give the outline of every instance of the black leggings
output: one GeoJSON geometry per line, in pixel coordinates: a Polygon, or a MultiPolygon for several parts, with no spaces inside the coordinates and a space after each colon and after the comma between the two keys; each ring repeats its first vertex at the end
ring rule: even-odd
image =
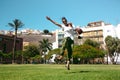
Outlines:
{"type": "Polygon", "coordinates": [[[64,54],[65,49],[67,49],[68,55],[68,61],[69,59],[69,62],[72,57],[72,46],[74,43],[74,41],[69,37],[67,37],[63,39],[61,51],[61,55],[65,55],[64,54]]]}

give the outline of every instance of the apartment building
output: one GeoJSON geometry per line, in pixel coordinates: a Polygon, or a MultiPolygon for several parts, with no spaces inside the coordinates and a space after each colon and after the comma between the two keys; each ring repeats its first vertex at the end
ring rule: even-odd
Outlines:
{"type": "Polygon", "coordinates": [[[95,41],[101,44],[101,47],[105,49],[105,38],[109,35],[113,37],[115,37],[116,36],[115,31],[115,30],[114,26],[110,24],[106,24],[106,23],[102,21],[97,21],[99,22],[94,22],[88,23],[88,25],[87,26],[82,28],[83,31],[82,36],[83,37],[81,41],[83,42],[87,39],[90,39],[95,41]]]}
{"type": "MultiPolygon", "coordinates": [[[[8,53],[13,51],[13,46],[14,40],[14,36],[12,36],[4,35],[0,34],[0,51],[2,51],[4,53],[8,53]]],[[[23,48],[23,39],[21,38],[17,38],[16,41],[16,52],[18,50],[22,50],[23,48]]]]}

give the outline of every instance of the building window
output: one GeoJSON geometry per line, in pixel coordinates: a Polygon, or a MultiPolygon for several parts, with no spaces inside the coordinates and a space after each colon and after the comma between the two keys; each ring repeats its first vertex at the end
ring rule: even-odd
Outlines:
{"type": "Polygon", "coordinates": [[[97,31],[95,32],[96,36],[100,34],[97,33],[99,32],[97,31]]]}
{"type": "Polygon", "coordinates": [[[3,52],[6,53],[6,46],[8,45],[4,44],[3,45],[3,52]]]}
{"type": "Polygon", "coordinates": [[[2,38],[0,36],[0,41],[2,41],[2,38]]]}

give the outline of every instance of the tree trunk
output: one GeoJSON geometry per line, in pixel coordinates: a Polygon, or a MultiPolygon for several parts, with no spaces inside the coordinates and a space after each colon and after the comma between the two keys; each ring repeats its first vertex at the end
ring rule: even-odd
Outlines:
{"type": "Polygon", "coordinates": [[[120,54],[116,53],[117,56],[115,57],[117,57],[115,62],[117,65],[117,62],[119,55],[120,54]]]}
{"type": "Polygon", "coordinates": [[[114,59],[114,57],[111,57],[111,60],[112,64],[115,64],[114,59]]]}
{"type": "Polygon", "coordinates": [[[108,63],[108,58],[109,56],[107,52],[107,54],[107,65],[108,63]]]}
{"type": "Polygon", "coordinates": [[[15,55],[16,47],[16,43],[17,33],[17,29],[15,29],[15,33],[13,46],[13,54],[12,58],[13,56],[12,64],[16,63],[15,62],[15,55]]]}
{"type": "Polygon", "coordinates": [[[16,45],[15,47],[16,43],[16,36],[14,36],[14,40],[13,47],[13,54],[12,58],[13,56],[12,64],[16,63],[15,62],[15,49],[16,45]]]}

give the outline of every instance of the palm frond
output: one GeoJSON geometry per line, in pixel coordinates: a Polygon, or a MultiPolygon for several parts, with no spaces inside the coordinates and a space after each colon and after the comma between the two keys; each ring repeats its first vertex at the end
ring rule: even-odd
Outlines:
{"type": "Polygon", "coordinates": [[[20,28],[25,25],[18,19],[17,19],[13,20],[13,21],[15,25],[15,28],[20,28]]]}
{"type": "Polygon", "coordinates": [[[19,28],[20,28],[25,25],[18,19],[16,19],[12,21],[14,22],[12,23],[8,23],[8,25],[12,27],[16,30],[19,28]]]}
{"type": "Polygon", "coordinates": [[[12,23],[8,23],[8,25],[14,28],[16,26],[12,23]]]}
{"type": "Polygon", "coordinates": [[[42,39],[44,40],[38,42],[41,43],[39,45],[40,49],[44,50],[48,50],[46,49],[51,50],[52,48],[52,43],[49,42],[49,39],[42,39]]]}

